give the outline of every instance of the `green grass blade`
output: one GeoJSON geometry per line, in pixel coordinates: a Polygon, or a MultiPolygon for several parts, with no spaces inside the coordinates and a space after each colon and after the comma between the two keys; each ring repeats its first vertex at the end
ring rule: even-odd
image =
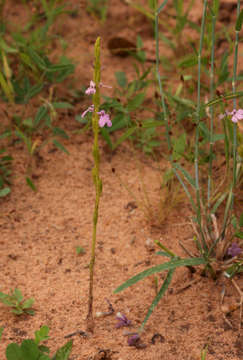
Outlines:
{"type": "Polygon", "coordinates": [[[174,167],[177,169],[181,171],[185,178],[191,186],[195,189],[196,185],[194,180],[188,172],[178,163],[174,163],[173,166],[174,167]]]}
{"type": "Polygon", "coordinates": [[[171,261],[164,263],[148,269],[138,274],[131,278],[121,285],[114,290],[114,293],[118,293],[123,290],[127,288],[141,280],[147,277],[156,273],[161,272],[165,270],[172,270],[178,267],[183,266],[194,266],[204,264],[206,264],[206,260],[202,258],[190,258],[186,259],[172,260],[171,261]]]}
{"type": "Polygon", "coordinates": [[[157,305],[165,293],[172,279],[175,269],[173,269],[168,272],[168,273],[158,293],[154,299],[148,311],[142,324],[140,329],[142,330],[157,305]]]}

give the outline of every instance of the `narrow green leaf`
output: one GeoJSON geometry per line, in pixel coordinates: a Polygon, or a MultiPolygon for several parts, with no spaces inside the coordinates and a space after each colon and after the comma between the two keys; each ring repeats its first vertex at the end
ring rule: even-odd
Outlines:
{"type": "Polygon", "coordinates": [[[211,211],[212,214],[216,214],[214,213],[216,212],[218,208],[221,204],[226,198],[228,194],[227,192],[226,192],[222,194],[214,205],[211,211]]]}
{"type": "Polygon", "coordinates": [[[59,149],[65,153],[69,155],[69,153],[64,146],[55,139],[54,138],[53,143],[58,149],[59,149]]]}
{"type": "Polygon", "coordinates": [[[20,315],[24,313],[25,312],[21,309],[12,309],[12,313],[17,314],[15,315],[20,315]]]}
{"type": "Polygon", "coordinates": [[[142,128],[155,128],[161,126],[165,125],[164,124],[164,121],[147,121],[142,123],[142,128]]]}
{"type": "Polygon", "coordinates": [[[0,197],[4,197],[8,195],[11,191],[12,190],[8,187],[4,187],[6,188],[0,189],[0,197]]]}
{"type": "Polygon", "coordinates": [[[135,97],[128,101],[127,106],[127,110],[130,112],[135,110],[143,103],[145,95],[145,93],[139,93],[141,94],[137,94],[135,97]]]}
{"type": "Polygon", "coordinates": [[[212,100],[212,101],[209,102],[204,105],[204,107],[206,107],[218,104],[224,102],[225,100],[229,100],[241,97],[243,96],[243,91],[238,91],[240,92],[230,93],[225,95],[212,100]]]}
{"type": "Polygon", "coordinates": [[[132,135],[132,134],[136,129],[136,127],[131,127],[133,128],[130,128],[117,140],[115,144],[114,144],[112,149],[114,150],[124,141],[132,135]]]}
{"type": "Polygon", "coordinates": [[[181,266],[195,266],[203,264],[207,264],[204,258],[189,258],[187,259],[171,260],[171,261],[164,263],[148,269],[142,272],[131,278],[117,288],[115,289],[114,293],[117,293],[127,288],[141,280],[147,277],[156,273],[161,272],[165,270],[171,270],[181,266]]]}
{"type": "Polygon", "coordinates": [[[53,135],[59,136],[65,139],[69,139],[69,137],[66,132],[62,129],[58,127],[53,127],[52,129],[53,135]]]}
{"type": "Polygon", "coordinates": [[[163,2],[159,7],[156,12],[158,14],[161,12],[166,5],[168,1],[169,0],[164,0],[163,2]]]}
{"type": "Polygon", "coordinates": [[[9,53],[18,53],[18,50],[15,48],[9,46],[3,39],[4,38],[0,38],[0,47],[4,52],[9,53]]]}
{"type": "Polygon", "coordinates": [[[37,189],[33,182],[32,181],[29,177],[26,177],[26,182],[29,187],[34,191],[37,191],[37,189]]]}
{"type": "Polygon", "coordinates": [[[73,107],[70,103],[66,102],[53,102],[52,105],[55,109],[73,109],[73,107]]]}
{"type": "Polygon", "coordinates": [[[39,108],[36,114],[34,121],[34,126],[37,127],[42,119],[47,115],[48,111],[46,107],[47,106],[42,105],[44,106],[39,107],[39,108]]]}
{"type": "Polygon", "coordinates": [[[240,14],[238,16],[236,23],[235,30],[239,32],[241,30],[243,18],[243,8],[240,12],[240,14]]]}
{"type": "Polygon", "coordinates": [[[243,227],[243,212],[242,212],[239,219],[239,226],[242,227],[243,227]]]}
{"type": "Polygon", "coordinates": [[[42,70],[47,71],[47,67],[45,62],[41,56],[31,47],[28,48],[28,53],[31,58],[38,67],[42,70]]]}
{"type": "Polygon", "coordinates": [[[173,166],[175,168],[181,171],[185,178],[188,182],[193,188],[196,188],[196,185],[194,180],[188,172],[178,163],[174,163],[173,166]]]}
{"type": "Polygon", "coordinates": [[[172,279],[175,269],[171,269],[173,270],[169,270],[169,271],[158,293],[154,299],[149,309],[141,326],[141,329],[143,329],[146,323],[157,305],[165,293],[172,279]]]}
{"type": "Polygon", "coordinates": [[[2,336],[2,335],[4,328],[2,327],[0,327],[0,341],[2,336]]]}

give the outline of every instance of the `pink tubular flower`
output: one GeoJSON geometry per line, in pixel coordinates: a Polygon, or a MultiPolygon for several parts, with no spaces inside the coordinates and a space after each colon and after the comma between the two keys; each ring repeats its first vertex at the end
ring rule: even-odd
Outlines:
{"type": "Polygon", "coordinates": [[[238,110],[235,109],[229,114],[232,115],[232,122],[237,123],[238,123],[238,121],[243,119],[243,109],[240,109],[238,110]]]}
{"type": "Polygon", "coordinates": [[[89,108],[85,110],[81,115],[82,119],[87,113],[88,112],[93,112],[94,110],[94,105],[92,105],[88,107],[89,108]]]}
{"type": "MultiPolygon", "coordinates": [[[[107,114],[104,110],[100,110],[102,111],[98,112],[99,118],[99,125],[100,127],[104,127],[106,124],[109,128],[110,127],[112,126],[112,122],[111,122],[109,114],[107,114]]],[[[93,112],[94,110],[94,106],[93,104],[87,108],[81,115],[82,119],[88,112],[93,112]]]]}
{"type": "Polygon", "coordinates": [[[95,87],[95,83],[91,80],[90,82],[90,86],[86,89],[85,94],[90,95],[90,94],[94,94],[96,91],[95,87]]]}
{"type": "Polygon", "coordinates": [[[104,109],[97,113],[99,114],[98,115],[100,116],[99,121],[99,125],[100,127],[104,127],[106,124],[109,128],[110,127],[112,126],[112,122],[111,122],[109,114],[105,113],[104,109]]]}

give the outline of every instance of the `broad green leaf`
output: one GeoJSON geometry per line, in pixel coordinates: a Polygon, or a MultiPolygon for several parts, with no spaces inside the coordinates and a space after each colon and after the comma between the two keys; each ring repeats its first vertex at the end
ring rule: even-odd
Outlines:
{"type": "Polygon", "coordinates": [[[133,98],[134,99],[129,100],[127,104],[127,109],[129,112],[138,109],[143,102],[144,101],[145,93],[141,93],[137,95],[133,98]]]}
{"type": "Polygon", "coordinates": [[[165,293],[172,279],[175,269],[171,269],[173,270],[169,270],[169,271],[158,293],[154,299],[149,309],[141,326],[142,330],[154,310],[158,303],[161,299],[165,293]]]}
{"type": "Polygon", "coordinates": [[[32,304],[33,306],[35,300],[33,299],[35,298],[31,298],[27,299],[27,300],[23,302],[22,307],[23,309],[27,309],[31,307],[32,307],[32,304]]]}
{"type": "Polygon", "coordinates": [[[65,102],[53,102],[52,105],[55,109],[73,109],[73,105],[69,104],[71,103],[65,102]]]}
{"type": "Polygon", "coordinates": [[[117,82],[120,87],[125,88],[127,85],[127,83],[126,74],[123,72],[118,71],[120,72],[115,72],[115,75],[117,82]]]}
{"type": "Polygon", "coordinates": [[[131,127],[133,128],[129,128],[115,143],[116,144],[114,144],[112,149],[114,150],[124,141],[132,135],[132,134],[136,129],[136,127],[131,127]]]}
{"type": "Polygon", "coordinates": [[[40,352],[37,345],[34,341],[35,340],[30,339],[26,339],[25,341],[24,339],[20,347],[23,355],[23,359],[28,360],[38,360],[39,358],[40,352]]]}
{"type": "Polygon", "coordinates": [[[178,138],[172,138],[173,146],[173,151],[172,156],[173,160],[179,160],[183,155],[185,151],[186,146],[187,144],[186,133],[182,133],[178,138]]]}
{"type": "Polygon", "coordinates": [[[195,266],[203,264],[205,265],[207,261],[203,258],[189,258],[187,259],[171,260],[171,261],[164,263],[148,269],[142,272],[131,278],[117,288],[115,289],[114,293],[117,293],[127,288],[141,280],[147,277],[156,273],[161,272],[165,270],[172,270],[178,267],[185,266],[195,266]]]}
{"type": "Polygon", "coordinates": [[[72,349],[73,341],[71,340],[67,342],[64,346],[59,349],[58,350],[55,355],[55,360],[68,360],[70,354],[72,349]]]}
{"type": "Polygon", "coordinates": [[[6,349],[6,354],[7,360],[26,360],[22,357],[22,353],[20,347],[16,343],[12,343],[8,345],[6,349]]]}
{"type": "Polygon", "coordinates": [[[4,197],[8,195],[11,191],[12,190],[8,187],[4,187],[6,188],[0,189],[0,197],[4,197]]]}
{"type": "Polygon", "coordinates": [[[14,295],[18,302],[21,302],[23,300],[23,296],[21,291],[17,288],[15,288],[14,291],[14,295]]]}
{"type": "Polygon", "coordinates": [[[59,149],[65,153],[69,155],[69,153],[64,146],[55,139],[54,138],[53,143],[58,149],[59,149]]]}

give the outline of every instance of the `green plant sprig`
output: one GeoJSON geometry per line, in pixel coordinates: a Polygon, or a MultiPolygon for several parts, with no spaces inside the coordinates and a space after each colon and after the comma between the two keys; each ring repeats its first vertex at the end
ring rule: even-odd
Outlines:
{"type": "Polygon", "coordinates": [[[98,37],[95,44],[95,59],[94,76],[94,80],[96,91],[93,95],[93,99],[94,109],[92,116],[92,126],[94,139],[93,146],[93,152],[94,166],[92,170],[93,181],[95,186],[95,194],[96,194],[94,211],[93,216],[93,229],[92,242],[90,263],[89,267],[90,271],[89,288],[88,313],[87,316],[87,324],[88,330],[92,331],[94,326],[93,321],[93,283],[94,273],[95,257],[96,239],[98,216],[100,198],[102,193],[102,181],[99,175],[99,168],[100,160],[98,138],[99,133],[98,114],[99,109],[100,105],[100,93],[99,89],[100,81],[100,37],[98,37]]]}
{"type": "Polygon", "coordinates": [[[2,292],[0,292],[0,302],[10,307],[11,308],[13,313],[17,315],[20,315],[25,313],[30,315],[34,315],[34,311],[32,308],[33,302],[34,304],[34,299],[30,298],[24,301],[22,293],[18,288],[15,288],[14,291],[13,290],[11,294],[6,294],[2,292]]]}

